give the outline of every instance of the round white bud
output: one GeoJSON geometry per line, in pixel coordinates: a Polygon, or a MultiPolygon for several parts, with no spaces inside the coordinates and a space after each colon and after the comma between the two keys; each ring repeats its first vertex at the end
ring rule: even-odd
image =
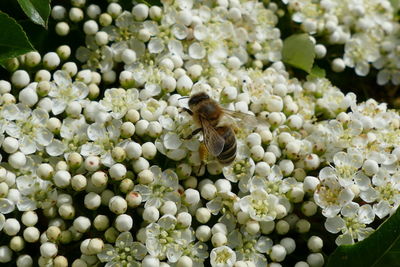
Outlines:
{"type": "Polygon", "coordinates": [[[320,182],[319,179],[313,176],[307,176],[304,178],[303,187],[304,192],[309,193],[313,193],[316,189],[320,182]]]}
{"type": "Polygon", "coordinates": [[[34,226],[38,221],[38,216],[36,212],[34,211],[27,211],[23,213],[21,217],[21,221],[24,225],[29,227],[30,226],[34,226]]]}
{"type": "Polygon", "coordinates": [[[95,40],[96,44],[100,46],[105,45],[107,44],[109,40],[109,36],[106,32],[102,31],[99,31],[95,33],[95,40]]]}
{"type": "Polygon", "coordinates": [[[91,171],[95,171],[99,169],[100,167],[100,158],[96,156],[90,156],[86,158],[84,163],[85,167],[86,170],[91,171]]]}
{"type": "Polygon", "coordinates": [[[14,86],[18,88],[26,87],[30,82],[30,78],[28,72],[24,70],[18,70],[14,72],[11,77],[11,82],[13,85],[14,86]]]}
{"type": "Polygon", "coordinates": [[[320,253],[312,253],[308,255],[307,259],[307,263],[308,263],[310,267],[322,267],[324,264],[324,258],[322,254],[320,253]]]}
{"type": "Polygon", "coordinates": [[[90,210],[96,210],[101,204],[101,199],[100,195],[97,194],[93,192],[89,192],[89,193],[85,195],[84,202],[85,207],[89,209],[90,210]]]}
{"type": "Polygon", "coordinates": [[[342,58],[337,58],[333,60],[331,64],[331,67],[334,72],[340,72],[344,71],[345,67],[346,67],[345,63],[342,58]]]}
{"type": "Polygon", "coordinates": [[[138,158],[138,159],[134,161],[132,165],[133,169],[136,173],[138,173],[144,170],[149,168],[150,164],[149,163],[145,158],[141,157],[138,158]]]}
{"type": "Polygon", "coordinates": [[[177,267],[191,267],[193,266],[193,262],[191,258],[187,256],[181,256],[177,262],[177,267]]]}
{"type": "Polygon", "coordinates": [[[84,18],[84,14],[82,10],[82,9],[76,7],[72,7],[69,12],[69,17],[71,21],[76,23],[80,21],[84,18]]]}
{"type": "Polygon", "coordinates": [[[192,216],[187,212],[180,212],[177,216],[177,221],[181,226],[187,228],[185,227],[190,227],[192,222],[192,216]]]}
{"type": "Polygon", "coordinates": [[[73,222],[73,226],[76,231],[80,233],[84,233],[88,231],[91,225],[91,222],[89,218],[82,216],[78,216],[73,222]]]}
{"type": "Polygon", "coordinates": [[[119,181],[122,180],[126,175],[127,171],[126,166],[120,163],[117,163],[112,166],[111,167],[109,170],[110,177],[115,180],[119,181]]]}
{"type": "Polygon", "coordinates": [[[278,262],[282,262],[285,258],[287,254],[286,250],[284,246],[278,244],[273,246],[269,255],[272,260],[278,262]]]}
{"type": "Polygon", "coordinates": [[[141,267],[160,267],[160,260],[154,256],[148,255],[144,257],[141,264],[141,267]]]}
{"type": "Polygon", "coordinates": [[[40,237],[40,233],[38,229],[36,227],[30,226],[23,230],[23,236],[26,242],[30,243],[34,243],[38,241],[40,237]]]}
{"type": "Polygon", "coordinates": [[[148,16],[149,12],[149,7],[147,5],[143,4],[138,4],[132,8],[132,13],[134,17],[137,21],[141,21],[145,20],[148,16]]]}
{"type": "Polygon", "coordinates": [[[312,201],[306,201],[302,203],[301,210],[304,215],[309,217],[315,215],[318,209],[318,206],[312,201]]]}
{"type": "Polygon", "coordinates": [[[327,52],[327,51],[326,47],[322,44],[317,44],[314,49],[315,51],[316,58],[320,59],[325,57],[325,56],[327,52]]]}
{"type": "Polygon", "coordinates": [[[306,156],[304,160],[305,168],[308,170],[313,170],[317,169],[320,165],[320,160],[318,155],[314,154],[310,154],[306,156]]]}
{"type": "Polygon", "coordinates": [[[56,244],[49,242],[44,242],[40,247],[40,252],[42,256],[46,258],[50,258],[56,256],[58,252],[58,248],[57,248],[56,244]]]}
{"type": "Polygon", "coordinates": [[[29,267],[33,266],[33,260],[31,256],[27,254],[19,255],[16,261],[16,266],[19,267],[29,267]]]}
{"type": "Polygon", "coordinates": [[[143,144],[142,145],[142,153],[144,158],[149,159],[153,159],[155,156],[157,152],[157,149],[153,142],[147,142],[143,144]]]}
{"type": "Polygon", "coordinates": [[[310,222],[304,219],[301,219],[297,221],[295,227],[296,231],[300,233],[305,233],[309,232],[311,226],[310,222]]]}
{"type": "Polygon", "coordinates": [[[55,185],[60,188],[64,188],[68,186],[70,183],[71,178],[71,174],[68,171],[62,170],[55,172],[53,179],[55,185]]]}
{"type": "Polygon", "coordinates": [[[12,259],[12,251],[8,246],[4,245],[5,246],[0,246],[0,263],[6,263],[11,261],[12,259]]]}
{"type": "Polygon", "coordinates": [[[108,205],[110,210],[114,213],[117,214],[122,214],[126,212],[127,208],[127,203],[125,199],[120,196],[113,196],[110,200],[108,205]]]}
{"type": "Polygon", "coordinates": [[[121,59],[124,63],[128,65],[133,63],[135,62],[137,58],[136,57],[136,52],[134,50],[127,48],[128,49],[124,49],[121,54],[121,59]]]}
{"type": "Polygon", "coordinates": [[[8,162],[13,168],[18,169],[24,166],[25,166],[27,160],[25,154],[21,152],[18,151],[10,155],[8,159],[8,162]]]}
{"type": "Polygon", "coordinates": [[[121,232],[130,231],[133,226],[133,221],[132,217],[126,214],[120,214],[122,215],[118,215],[115,221],[115,226],[117,230],[121,232]]]}
{"type": "Polygon", "coordinates": [[[226,235],[223,233],[218,232],[218,233],[213,234],[211,238],[211,241],[214,247],[218,247],[226,245],[228,240],[227,239],[226,235]]]}
{"type": "Polygon", "coordinates": [[[288,233],[290,229],[290,227],[289,223],[284,220],[279,220],[276,224],[275,228],[277,233],[281,235],[284,235],[288,233]]]}
{"type": "Polygon", "coordinates": [[[379,165],[378,164],[375,160],[367,159],[363,164],[362,169],[366,175],[371,176],[372,176],[377,173],[379,169],[379,165]]]}
{"type": "Polygon", "coordinates": [[[200,195],[198,191],[194,189],[188,188],[190,189],[186,189],[184,193],[184,199],[188,204],[192,205],[196,205],[200,200],[200,195]]]}
{"type": "Polygon", "coordinates": [[[286,238],[281,239],[280,244],[281,245],[286,249],[287,254],[291,254],[296,248],[296,243],[294,239],[289,237],[284,237],[286,238]]]}
{"type": "Polygon", "coordinates": [[[232,188],[232,186],[229,180],[225,179],[218,179],[215,183],[216,189],[217,187],[218,192],[231,192],[232,188]]]}
{"type": "Polygon", "coordinates": [[[10,93],[9,92],[11,91],[11,86],[10,82],[9,82],[5,80],[0,80],[0,94],[10,93]]]}
{"type": "Polygon", "coordinates": [[[14,153],[18,150],[19,146],[19,144],[18,140],[12,137],[6,137],[3,142],[2,147],[5,152],[10,154],[14,153]]]}
{"type": "Polygon", "coordinates": [[[217,188],[212,184],[205,184],[201,189],[201,195],[204,199],[208,200],[212,200],[216,196],[217,192],[217,188]]]}
{"type": "Polygon", "coordinates": [[[221,223],[217,223],[212,227],[211,232],[212,230],[212,234],[221,233],[225,234],[223,235],[228,235],[228,230],[225,224],[221,223]]]}
{"type": "Polygon", "coordinates": [[[106,230],[109,226],[109,220],[107,216],[103,215],[97,215],[93,221],[93,225],[98,231],[102,231],[106,230]]]}
{"type": "Polygon", "coordinates": [[[43,65],[46,69],[51,70],[52,70],[58,67],[61,61],[61,60],[57,53],[53,52],[47,52],[43,57],[43,65]]]}
{"type": "Polygon", "coordinates": [[[151,207],[146,207],[143,212],[143,214],[142,216],[145,221],[150,222],[156,222],[159,218],[159,214],[160,216],[158,209],[156,207],[150,206],[151,207]]]}
{"type": "Polygon", "coordinates": [[[201,225],[196,229],[195,234],[197,239],[203,242],[207,242],[211,237],[211,230],[209,226],[205,225],[201,225]]]}
{"type": "Polygon", "coordinates": [[[71,187],[76,191],[81,191],[85,189],[87,185],[87,181],[86,177],[80,174],[79,174],[72,177],[70,183],[71,183],[71,187]]]}
{"type": "Polygon", "coordinates": [[[97,22],[94,20],[87,20],[83,25],[83,30],[86,35],[93,35],[98,32],[99,28],[97,22]]]}
{"type": "Polygon", "coordinates": [[[211,212],[206,208],[202,207],[198,209],[197,208],[195,215],[197,221],[201,223],[206,223],[210,220],[211,216],[211,212]]]}
{"type": "Polygon", "coordinates": [[[4,223],[3,228],[3,232],[10,236],[12,236],[16,235],[19,231],[21,227],[19,221],[13,218],[8,218],[4,223]]]}
{"type": "Polygon", "coordinates": [[[55,27],[55,31],[57,35],[61,36],[65,36],[69,34],[70,32],[70,28],[69,24],[63,21],[62,22],[58,22],[55,27]]]}
{"type": "Polygon", "coordinates": [[[320,237],[316,236],[312,236],[308,239],[307,244],[307,246],[311,252],[318,252],[322,249],[323,245],[323,241],[320,237]]]}
{"type": "Polygon", "coordinates": [[[86,14],[87,14],[89,18],[94,19],[96,19],[101,13],[101,9],[98,5],[92,4],[88,6],[86,10],[86,14]]]}
{"type": "Polygon", "coordinates": [[[61,20],[65,18],[66,14],[66,8],[60,5],[54,5],[51,11],[51,17],[55,20],[61,20]]]}
{"type": "Polygon", "coordinates": [[[171,201],[167,201],[161,206],[160,210],[162,214],[166,214],[175,215],[177,212],[177,207],[175,203],[176,202],[171,201]]]}

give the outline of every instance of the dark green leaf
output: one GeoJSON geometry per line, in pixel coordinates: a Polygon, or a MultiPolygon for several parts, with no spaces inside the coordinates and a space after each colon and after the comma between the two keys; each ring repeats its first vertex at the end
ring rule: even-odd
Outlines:
{"type": "Polygon", "coordinates": [[[325,70],[321,68],[316,65],[314,65],[311,70],[310,75],[310,76],[319,78],[323,78],[327,75],[326,74],[325,70]]]}
{"type": "Polygon", "coordinates": [[[376,266],[399,266],[400,248],[400,210],[398,209],[390,218],[379,227],[376,231],[363,241],[359,242],[354,245],[340,246],[331,254],[327,263],[327,267],[348,266],[356,267],[367,266],[371,267],[376,266]]]}
{"type": "Polygon", "coordinates": [[[9,58],[18,56],[26,53],[30,51],[34,50],[25,33],[22,28],[14,19],[10,17],[6,14],[0,11],[0,27],[2,31],[0,35],[0,61],[3,61],[9,58]]]}
{"type": "Polygon", "coordinates": [[[50,14],[50,0],[17,0],[20,5],[22,9],[25,13],[31,20],[37,24],[44,26],[42,27],[47,27],[48,18],[50,14]]]}
{"type": "Polygon", "coordinates": [[[283,43],[283,47],[282,52],[283,62],[310,73],[313,65],[315,56],[314,45],[307,34],[294,34],[285,39],[283,43]]]}

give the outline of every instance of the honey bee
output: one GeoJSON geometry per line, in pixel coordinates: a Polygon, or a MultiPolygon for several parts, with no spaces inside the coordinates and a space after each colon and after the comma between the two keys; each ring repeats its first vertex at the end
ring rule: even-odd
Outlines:
{"type": "Polygon", "coordinates": [[[188,104],[190,109],[184,108],[185,111],[192,115],[195,123],[199,128],[195,130],[187,137],[184,139],[189,139],[201,131],[203,132],[204,143],[207,150],[212,155],[217,158],[222,165],[229,165],[236,159],[237,144],[235,134],[232,125],[223,120],[224,116],[229,116],[235,119],[238,119],[248,125],[256,126],[259,121],[256,117],[245,113],[228,110],[221,107],[217,102],[212,99],[206,93],[203,92],[190,96],[188,104]]]}

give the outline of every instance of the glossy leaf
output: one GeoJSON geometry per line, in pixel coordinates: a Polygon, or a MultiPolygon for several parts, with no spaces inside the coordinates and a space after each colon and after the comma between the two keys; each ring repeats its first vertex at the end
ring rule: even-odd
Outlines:
{"type": "Polygon", "coordinates": [[[399,266],[400,248],[400,210],[398,210],[373,233],[366,239],[353,245],[339,246],[330,256],[326,266],[328,267],[347,266],[357,267],[366,266],[372,267],[373,266],[399,266]]]}
{"type": "Polygon", "coordinates": [[[18,56],[26,53],[35,49],[32,46],[27,37],[21,26],[12,18],[6,14],[0,11],[0,27],[2,31],[0,35],[0,61],[3,61],[9,58],[18,56]]]}
{"type": "Polygon", "coordinates": [[[314,62],[315,56],[314,45],[307,34],[294,34],[285,39],[283,43],[283,47],[282,52],[283,62],[288,64],[292,66],[303,70],[310,73],[314,62]]]}
{"type": "Polygon", "coordinates": [[[34,22],[37,24],[44,26],[42,27],[47,27],[48,18],[50,14],[50,0],[17,0],[25,14],[34,22]]]}

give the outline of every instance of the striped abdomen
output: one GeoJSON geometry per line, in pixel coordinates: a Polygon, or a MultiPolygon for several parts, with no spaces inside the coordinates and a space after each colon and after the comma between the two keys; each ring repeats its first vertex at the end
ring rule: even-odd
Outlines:
{"type": "Polygon", "coordinates": [[[237,147],[235,135],[233,131],[230,127],[224,126],[220,126],[222,127],[217,127],[216,129],[219,134],[219,135],[223,137],[225,141],[224,146],[222,151],[217,157],[217,158],[221,164],[227,165],[231,163],[235,160],[237,147]]]}

